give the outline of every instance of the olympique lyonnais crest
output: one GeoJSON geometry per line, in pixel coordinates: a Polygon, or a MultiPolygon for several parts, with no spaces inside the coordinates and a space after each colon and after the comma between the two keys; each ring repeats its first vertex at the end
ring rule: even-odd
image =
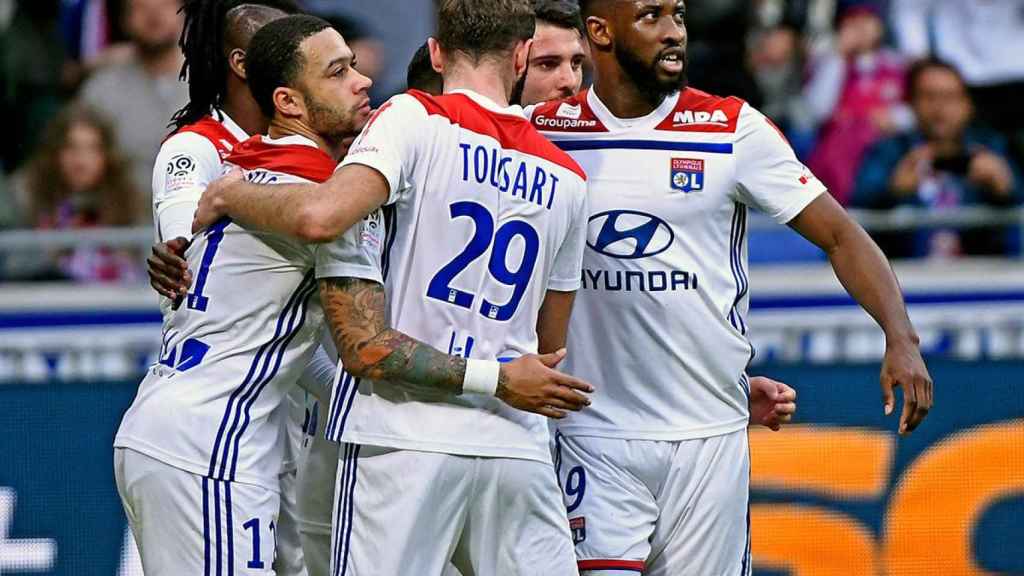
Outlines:
{"type": "Polygon", "coordinates": [[[569,520],[570,528],[574,545],[581,543],[586,539],[586,530],[585,517],[577,517],[569,520]]]}
{"type": "Polygon", "coordinates": [[[704,160],[698,159],[672,158],[671,163],[671,188],[687,193],[702,190],[704,186],[704,160]]]}

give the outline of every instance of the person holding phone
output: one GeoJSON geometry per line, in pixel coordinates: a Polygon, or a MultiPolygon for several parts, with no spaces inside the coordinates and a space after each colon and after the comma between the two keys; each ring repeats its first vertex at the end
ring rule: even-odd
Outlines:
{"type": "MultiPolygon", "coordinates": [[[[1022,198],[1018,169],[1008,159],[1006,142],[998,135],[976,129],[971,126],[975,111],[964,80],[955,67],[939,60],[929,59],[914,64],[908,75],[908,99],[917,121],[917,130],[881,141],[868,152],[860,168],[852,201],[854,207],[873,209],[891,209],[903,206],[916,206],[945,211],[971,206],[1005,207],[1018,204],[1022,198]]],[[[1005,255],[1018,249],[1008,230],[997,226],[958,230],[944,229],[882,235],[877,239],[889,257],[953,257],[961,255],[1005,255]]]]}

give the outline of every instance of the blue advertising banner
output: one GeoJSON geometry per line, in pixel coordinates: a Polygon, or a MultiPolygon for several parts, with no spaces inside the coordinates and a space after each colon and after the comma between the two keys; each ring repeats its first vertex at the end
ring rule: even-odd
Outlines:
{"type": "MultiPolygon", "coordinates": [[[[755,373],[786,381],[800,390],[798,424],[780,433],[752,429],[752,515],[755,573],[761,576],[875,575],[1024,575],[1024,362],[933,362],[929,365],[936,382],[936,407],[920,430],[903,439],[896,435],[897,417],[883,417],[878,384],[878,366],[759,366],[755,373]]],[[[101,384],[0,385],[0,575],[107,576],[133,574],[124,518],[113,481],[111,441],[121,415],[134,396],[136,381],[101,384]]]]}

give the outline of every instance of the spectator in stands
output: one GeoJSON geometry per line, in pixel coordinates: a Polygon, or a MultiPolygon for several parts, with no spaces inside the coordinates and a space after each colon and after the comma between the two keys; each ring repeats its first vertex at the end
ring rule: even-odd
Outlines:
{"type": "MultiPolygon", "coordinates": [[[[800,106],[800,90],[804,77],[806,40],[804,34],[808,27],[810,4],[816,0],[758,0],[755,5],[752,31],[748,34],[750,45],[747,60],[762,99],[759,109],[768,116],[784,131],[789,132],[793,114],[800,106]]],[[[703,10],[703,7],[694,6],[693,10],[703,10]]],[[[691,2],[686,6],[691,9],[691,2]]]]}
{"type": "MultiPolygon", "coordinates": [[[[852,205],[872,209],[888,209],[904,206],[916,206],[937,210],[955,210],[964,206],[987,206],[998,207],[1016,204],[1020,197],[1020,181],[1007,157],[1005,140],[995,134],[969,127],[975,110],[963,79],[953,65],[937,60],[923,60],[914,65],[908,74],[908,97],[918,125],[917,130],[881,141],[868,152],[860,168],[852,205]]],[[[1008,234],[998,229],[987,228],[960,232],[949,230],[934,230],[885,239],[890,256],[943,256],[991,254],[1004,254],[1009,248],[1008,234]]]]}
{"type": "MultiPolygon", "coordinates": [[[[103,113],[112,121],[118,140],[126,151],[135,188],[147,198],[151,185],[154,160],[161,143],[167,134],[170,119],[188,100],[187,85],[178,78],[182,63],[182,55],[177,43],[183,24],[179,0],[128,0],[124,24],[136,51],[129,61],[98,70],[83,86],[80,100],[103,113]]],[[[145,221],[152,218],[146,202],[137,202],[137,216],[145,221]]]]}
{"type": "Polygon", "coordinates": [[[884,25],[881,6],[875,1],[854,0],[841,3],[836,13],[837,35],[832,49],[818,54],[812,65],[812,75],[804,91],[805,110],[814,126],[820,128],[817,144],[808,162],[810,168],[828,187],[831,193],[844,205],[848,204],[853,187],[856,169],[866,149],[881,138],[913,128],[914,117],[904,100],[905,67],[902,57],[896,52],[883,47],[884,25]]]}
{"type": "Polygon", "coordinates": [[[34,0],[27,2],[19,2],[5,20],[0,36],[0,110],[4,120],[5,137],[0,142],[0,162],[10,173],[17,169],[34,148],[43,129],[55,113],[60,110],[68,95],[65,91],[62,78],[66,57],[57,21],[60,7],[60,0],[34,0]]]}
{"type": "MultiPolygon", "coordinates": [[[[125,226],[135,224],[135,210],[141,200],[128,175],[127,167],[117,147],[114,129],[101,114],[86,107],[73,104],[58,114],[44,132],[41,144],[20,175],[20,202],[27,226],[46,230],[125,226]]],[[[139,278],[141,267],[136,255],[106,248],[83,248],[44,258],[29,276],[67,278],[83,281],[113,281],[139,278]]]]}
{"type": "Polygon", "coordinates": [[[1024,116],[1019,113],[1020,98],[1024,91],[1024,6],[1020,0],[893,0],[893,25],[902,50],[911,58],[918,59],[933,55],[954,65],[963,75],[975,101],[980,120],[1014,140],[1019,161],[1024,161],[1024,116]]]}

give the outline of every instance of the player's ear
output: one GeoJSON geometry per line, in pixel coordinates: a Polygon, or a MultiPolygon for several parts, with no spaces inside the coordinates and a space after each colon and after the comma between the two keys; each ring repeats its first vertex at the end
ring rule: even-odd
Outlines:
{"type": "Polygon", "coordinates": [[[228,61],[231,72],[243,80],[247,80],[245,65],[245,53],[242,49],[236,48],[231,50],[228,56],[228,61]]]}
{"type": "Polygon", "coordinates": [[[589,43],[602,50],[610,48],[613,42],[614,36],[607,19],[596,16],[589,16],[585,22],[589,43]]]}
{"type": "Polygon", "coordinates": [[[525,41],[522,41],[517,44],[514,50],[514,55],[515,77],[518,78],[522,76],[528,65],[530,51],[532,47],[533,40],[532,38],[525,41]]]}
{"type": "Polygon", "coordinates": [[[438,73],[443,75],[444,72],[445,58],[444,52],[439,43],[435,38],[429,37],[427,41],[431,64],[433,69],[438,73]]]}
{"type": "Polygon", "coordinates": [[[273,100],[275,108],[280,115],[285,118],[300,118],[305,114],[306,110],[304,99],[301,93],[288,87],[278,87],[273,94],[273,100]]]}

